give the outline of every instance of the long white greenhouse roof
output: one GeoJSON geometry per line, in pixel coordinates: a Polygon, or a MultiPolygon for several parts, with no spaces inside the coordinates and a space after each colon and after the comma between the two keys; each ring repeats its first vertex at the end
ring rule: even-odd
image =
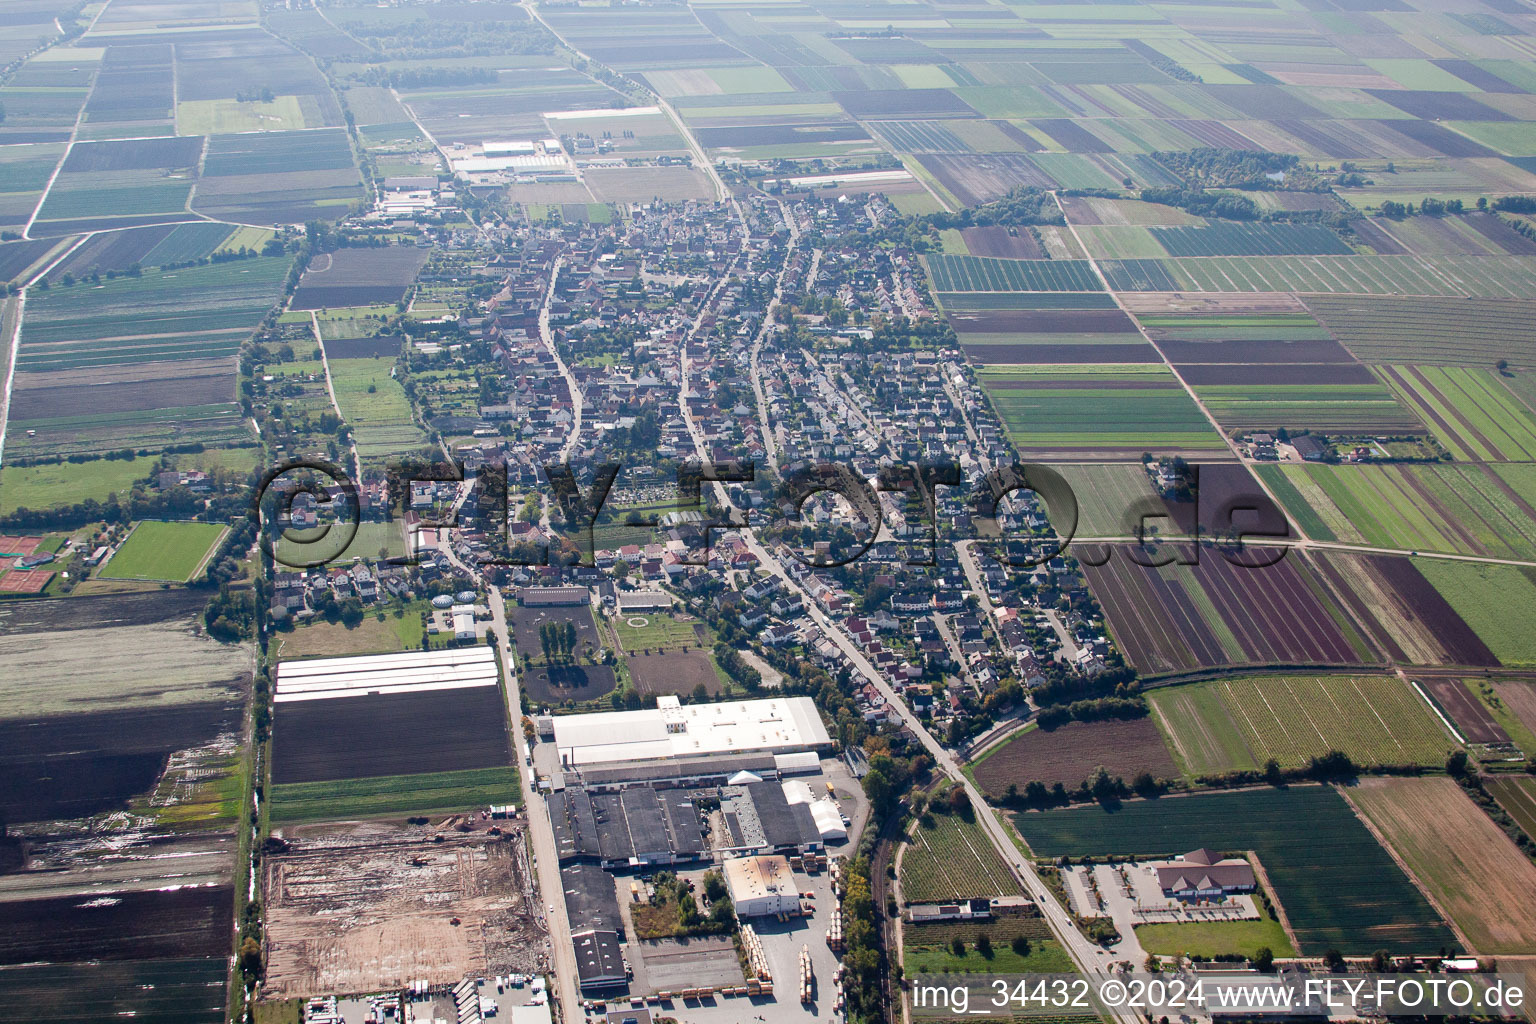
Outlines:
{"type": "Polygon", "coordinates": [[[498,685],[499,672],[493,651],[487,645],[434,651],[409,652],[391,655],[332,658],[282,662],[278,665],[274,702],[323,699],[383,693],[401,693],[498,685]]]}

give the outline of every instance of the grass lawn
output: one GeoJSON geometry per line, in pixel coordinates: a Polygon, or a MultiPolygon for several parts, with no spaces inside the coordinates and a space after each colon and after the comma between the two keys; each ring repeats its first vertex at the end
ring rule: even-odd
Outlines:
{"type": "Polygon", "coordinates": [[[304,562],[322,559],[328,562],[349,563],[357,556],[369,561],[381,558],[394,558],[403,557],[406,553],[403,529],[401,523],[375,522],[360,522],[344,550],[340,547],[347,537],[346,527],[339,525],[332,527],[330,533],[320,526],[312,530],[293,531],[298,539],[279,538],[275,551],[279,557],[304,562]]]}
{"type": "Polygon", "coordinates": [[[697,648],[702,645],[693,629],[697,620],[691,618],[681,622],[669,613],[646,613],[630,615],[616,615],[610,621],[624,650],[630,654],[647,649],[688,647],[697,648]],[[632,625],[630,620],[643,625],[632,625]]]}
{"type": "Polygon", "coordinates": [[[520,802],[520,792],[516,771],[510,767],[493,768],[332,781],[280,784],[271,786],[271,823],[375,817],[398,817],[463,811],[485,806],[520,802]]]}
{"type": "Polygon", "coordinates": [[[1261,947],[1267,947],[1278,957],[1295,956],[1295,951],[1279,922],[1266,918],[1262,920],[1147,924],[1135,927],[1137,940],[1147,952],[1168,955],[1185,953],[1205,957],[1232,953],[1252,958],[1261,947]]]}
{"type": "Polygon", "coordinates": [[[57,465],[7,466],[0,473],[0,514],[7,514],[19,508],[44,509],[58,505],[79,503],[92,498],[103,501],[113,492],[126,493],[134,482],[146,476],[158,463],[158,457],[147,456],[128,460],[99,460],[78,464],[65,462],[57,465]]]}
{"type": "Polygon", "coordinates": [[[227,530],[223,525],[210,523],[141,521],[100,571],[99,576],[110,579],[145,580],[185,582],[194,576],[227,530]]]}
{"type": "MultiPolygon", "coordinates": [[[[906,945],[904,953],[903,970],[908,977],[917,973],[985,973],[989,974],[1042,973],[1058,973],[1075,974],[1076,970],[1070,958],[1054,939],[1032,939],[1028,953],[1022,956],[1014,952],[1008,943],[994,941],[991,956],[985,956],[976,949],[974,936],[963,940],[965,948],[960,956],[955,955],[950,946],[906,945]]],[[[984,924],[978,924],[976,934],[986,933],[987,929],[984,924]]]]}
{"type": "MultiPolygon", "coordinates": [[[[351,629],[339,622],[333,623],[320,620],[296,627],[293,632],[276,632],[273,656],[290,659],[317,656],[340,656],[420,650],[422,629],[419,612],[427,608],[426,602],[412,602],[398,617],[395,609],[384,610],[384,621],[380,622],[376,612],[370,611],[359,625],[351,629]]],[[[446,643],[449,637],[433,637],[446,643]]]]}

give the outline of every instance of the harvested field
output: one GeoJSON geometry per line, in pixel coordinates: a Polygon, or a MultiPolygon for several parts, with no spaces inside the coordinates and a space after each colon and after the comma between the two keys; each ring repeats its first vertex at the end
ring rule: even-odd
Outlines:
{"type": "Polygon", "coordinates": [[[602,203],[648,203],[658,197],[668,201],[707,200],[714,198],[713,188],[704,172],[691,167],[674,165],[616,168],[591,168],[584,171],[583,176],[593,198],[602,203]]]}
{"type": "MultiPolygon", "coordinates": [[[[138,380],[109,381],[97,379],[84,386],[82,380],[41,387],[38,382],[55,375],[18,373],[9,414],[17,421],[183,407],[203,407],[232,402],[235,397],[235,361],[227,358],[213,373],[185,373],[166,379],[163,364],[146,364],[154,375],[138,380]]],[[[91,376],[99,378],[110,374],[116,376],[111,369],[89,371],[91,376]]],[[[138,376],[139,367],[124,368],[123,376],[138,376]]]]}
{"type": "Polygon", "coordinates": [[[1015,187],[1026,186],[1041,188],[1056,188],[1056,181],[1030,157],[1017,153],[992,153],[988,154],[923,154],[916,158],[925,170],[964,205],[975,205],[996,199],[1015,187]]]}
{"type": "Polygon", "coordinates": [[[832,99],[853,117],[862,120],[917,120],[935,118],[976,117],[981,116],[951,91],[943,89],[901,89],[897,90],[866,90],[854,92],[833,92],[832,99]]]}
{"type": "Polygon", "coordinates": [[[1303,955],[1319,955],[1331,946],[1349,955],[1367,955],[1381,948],[1419,951],[1432,955],[1458,944],[1431,906],[1332,786],[1295,785],[1282,789],[1268,788],[1124,802],[1112,811],[1096,806],[1014,815],[1015,824],[1038,858],[1120,855],[1176,855],[1199,845],[1222,851],[1255,851],[1294,929],[1303,955]]]}
{"type": "Polygon", "coordinates": [[[1022,886],[999,856],[988,837],[974,819],[957,813],[933,813],[918,822],[907,837],[907,845],[902,854],[900,877],[902,896],[907,903],[933,902],[1017,895],[1022,893],[1022,886]]]}
{"type": "Polygon", "coordinates": [[[194,620],[171,618],[138,625],[106,626],[83,633],[80,628],[30,632],[7,629],[0,638],[0,719],[32,719],[84,711],[164,707],[223,699],[242,690],[250,679],[251,651],[247,646],[221,644],[194,632],[194,620]],[[46,675],[35,672],[40,663],[50,666],[46,675]]]}
{"type": "Polygon", "coordinates": [[[1021,792],[1029,781],[1039,781],[1049,787],[1059,782],[1071,790],[1094,774],[1099,767],[1128,781],[1144,770],[1157,778],[1175,778],[1180,774],[1155,724],[1148,717],[1134,719],[1091,722],[1070,722],[1052,730],[1030,728],[991,750],[972,766],[973,777],[992,799],[1002,799],[1011,783],[1021,792]]]}
{"type": "Polygon", "coordinates": [[[1429,678],[1420,682],[1456,725],[1469,743],[1495,744],[1508,743],[1510,738],[1494,718],[1488,709],[1461,680],[1452,678],[1429,678]]]}
{"type": "Polygon", "coordinates": [[[508,765],[512,760],[505,708],[499,686],[477,686],[417,693],[371,694],[366,696],[313,700],[283,701],[276,706],[273,726],[272,781],[279,784],[474,769],[508,765]]]}
{"type": "Polygon", "coordinates": [[[710,695],[718,695],[723,689],[720,677],[707,654],[700,651],[642,655],[628,655],[626,659],[630,674],[641,694],[666,694],[691,695],[701,684],[710,695]]]}
{"type": "Polygon", "coordinates": [[[1047,334],[1097,333],[1110,334],[1137,334],[1136,326],[1125,313],[1117,309],[996,309],[981,311],[956,311],[948,314],[949,323],[959,335],[978,334],[1042,333],[1047,334]]]}
{"type": "Polygon", "coordinates": [[[426,261],[429,251],[415,246],[392,246],[381,248],[347,248],[321,254],[312,261],[295,292],[291,308],[301,310],[392,304],[399,301],[426,261]]]}
{"type": "Polygon", "coordinates": [[[1485,299],[1473,303],[1460,298],[1419,297],[1309,296],[1306,303],[1342,343],[1364,362],[1490,367],[1497,359],[1510,357],[1509,339],[1536,333],[1536,303],[1514,300],[1485,299]]]}
{"type": "Polygon", "coordinates": [[[104,892],[101,898],[84,902],[77,896],[44,899],[0,901],[0,964],[19,964],[46,961],[113,960],[140,960],[227,955],[232,925],[232,889],[225,885],[138,892],[104,892]]]}
{"type": "Polygon", "coordinates": [[[521,828],[503,823],[501,836],[372,825],[291,835],[289,851],[264,858],[267,966],[265,996],[274,998],[401,989],[415,979],[448,986],[467,976],[537,972],[545,934],[534,923],[533,884],[521,828]]]}
{"type": "MultiPolygon", "coordinates": [[[[1501,121],[1510,119],[1509,115],[1479,102],[1466,93],[1418,90],[1366,89],[1366,93],[1403,111],[1422,122],[1451,121],[1501,121]]],[[[1395,119],[1385,122],[1390,127],[1396,128],[1402,123],[1395,119]]]]}
{"type": "Polygon", "coordinates": [[[1500,680],[1495,685],[1495,690],[1501,699],[1522,725],[1532,732],[1536,734],[1536,682],[1521,680],[1500,680]]]}
{"type": "Polygon", "coordinates": [[[240,728],[240,704],[233,699],[153,708],[59,714],[43,717],[0,720],[0,812],[12,823],[61,818],[82,818],[106,810],[123,809],[132,798],[150,792],[172,754],[208,744],[222,734],[237,734],[240,728]]]}
{"type": "Polygon", "coordinates": [[[1286,769],[1303,768],[1309,759],[1338,749],[1359,765],[1440,765],[1456,745],[1413,689],[1395,676],[1292,676],[1232,679],[1153,690],[1149,697],[1188,774],[1200,776],[1261,767],[1272,758],[1286,769]]]}
{"type": "Polygon", "coordinates": [[[1366,779],[1348,792],[1351,801],[1381,834],[1470,942],[1473,951],[1485,955],[1526,952],[1536,944],[1536,924],[1527,909],[1536,905],[1536,867],[1451,778],[1419,779],[1366,779]]]}

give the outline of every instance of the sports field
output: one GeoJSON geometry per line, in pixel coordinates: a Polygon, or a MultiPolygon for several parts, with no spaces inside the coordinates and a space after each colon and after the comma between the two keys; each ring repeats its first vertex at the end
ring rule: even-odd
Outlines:
{"type": "Polygon", "coordinates": [[[104,565],[98,575],[105,579],[187,582],[198,572],[228,528],[222,525],[210,523],[142,521],[135,526],[127,539],[104,565]]]}

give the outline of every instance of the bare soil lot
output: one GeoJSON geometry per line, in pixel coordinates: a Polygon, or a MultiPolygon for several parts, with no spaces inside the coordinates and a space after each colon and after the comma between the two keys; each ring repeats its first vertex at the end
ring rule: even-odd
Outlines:
{"type": "Polygon", "coordinates": [[[613,691],[617,685],[617,678],[611,666],[573,665],[539,666],[525,673],[521,679],[522,688],[535,700],[558,703],[566,701],[583,702],[599,698],[613,691]]]}
{"type": "Polygon", "coordinates": [[[1002,798],[1011,782],[1021,791],[1029,781],[1040,781],[1048,787],[1058,782],[1072,789],[1101,767],[1128,780],[1144,770],[1159,778],[1176,778],[1180,774],[1155,724],[1147,717],[1123,721],[1071,722],[1051,731],[1033,729],[1010,740],[974,766],[974,777],[990,796],[1002,798]]]}
{"type": "Polygon", "coordinates": [[[292,304],[293,309],[306,310],[394,303],[400,299],[427,259],[428,250],[410,246],[391,246],[382,248],[348,248],[317,256],[301,279],[292,304]]]}
{"type": "Polygon", "coordinates": [[[273,998],[397,989],[422,978],[434,985],[455,983],[463,977],[535,972],[542,964],[545,933],[535,919],[538,913],[521,827],[502,823],[502,835],[372,825],[302,831],[289,850],[263,859],[267,908],[265,996],[273,998]]]}
{"type": "Polygon", "coordinates": [[[704,652],[691,651],[644,655],[630,655],[627,660],[630,672],[640,693],[645,694],[691,694],[701,682],[711,696],[723,692],[720,680],[708,656],[704,652]]]}
{"type": "Polygon", "coordinates": [[[464,770],[502,766],[513,762],[500,687],[481,686],[447,690],[278,703],[273,724],[272,781],[278,784],[464,770]]]}
{"type": "Polygon", "coordinates": [[[1422,681],[1425,687],[1447,712],[1468,741],[1474,743],[1509,743],[1509,737],[1490,712],[1472,693],[1461,680],[1440,678],[1422,681]]]}
{"type": "Polygon", "coordinates": [[[1009,228],[1001,226],[962,228],[961,234],[971,254],[979,256],[1007,258],[1035,259],[1046,258],[1046,254],[1032,233],[1026,228],[1009,228]]]}

